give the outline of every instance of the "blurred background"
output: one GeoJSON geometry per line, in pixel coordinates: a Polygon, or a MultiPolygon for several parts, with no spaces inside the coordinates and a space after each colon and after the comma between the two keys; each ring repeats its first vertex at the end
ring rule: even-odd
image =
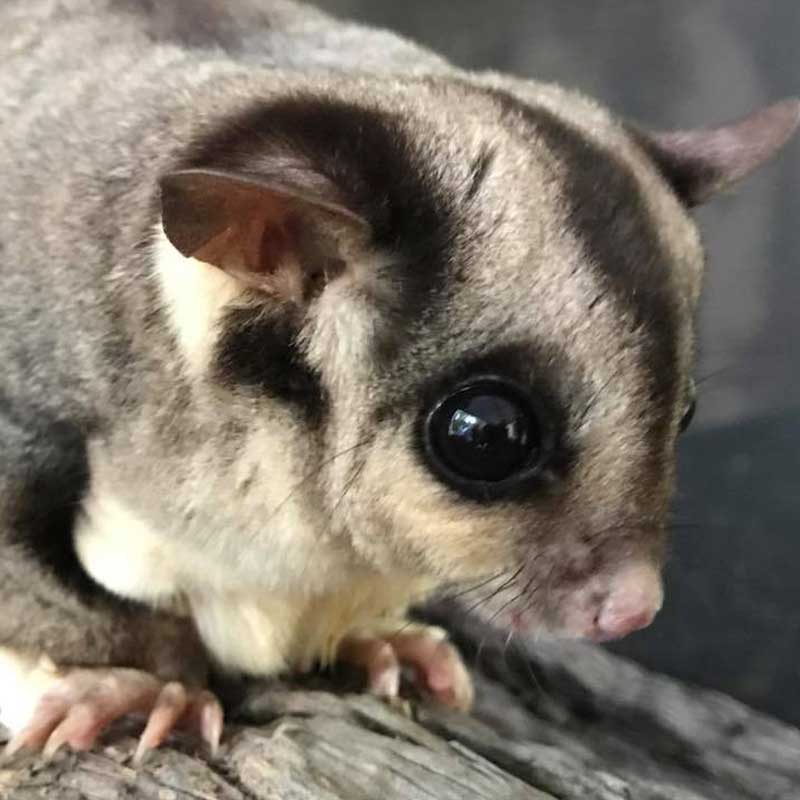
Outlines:
{"type": "MultiPolygon", "coordinates": [[[[699,391],[698,415],[682,446],[672,557],[667,570],[667,603],[654,625],[613,648],[648,666],[703,685],[717,688],[800,725],[800,379],[795,344],[800,328],[800,136],[774,162],[730,195],[698,213],[709,255],[706,295],[701,314],[701,353],[696,372],[699,391]]],[[[353,0],[315,0],[322,9],[406,34],[466,68],[500,70],[576,87],[601,100],[621,114],[653,127],[668,128],[724,122],[786,95],[800,94],[800,3],[795,0],[705,0],[652,0],[640,3],[611,0],[353,0]]]]}

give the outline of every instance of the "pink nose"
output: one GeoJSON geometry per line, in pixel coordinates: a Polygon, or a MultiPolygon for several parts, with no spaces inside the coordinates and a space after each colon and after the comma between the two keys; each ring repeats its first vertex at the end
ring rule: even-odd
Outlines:
{"type": "Polygon", "coordinates": [[[624,570],[612,581],[609,592],[595,616],[591,638],[600,641],[617,639],[650,625],[661,606],[663,597],[662,585],[658,571],[649,565],[641,564],[624,570]]]}

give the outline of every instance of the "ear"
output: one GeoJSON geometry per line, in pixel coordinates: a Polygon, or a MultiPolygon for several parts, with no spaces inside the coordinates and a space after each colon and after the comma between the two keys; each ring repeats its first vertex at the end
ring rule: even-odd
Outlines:
{"type": "Polygon", "coordinates": [[[696,206],[732,186],[773,157],[795,132],[800,124],[800,100],[788,99],[760,110],[738,121],[720,127],[659,133],[639,133],[640,140],[661,171],[687,205],[696,206]]]}
{"type": "Polygon", "coordinates": [[[183,254],[213,265],[231,274],[252,288],[286,299],[303,300],[345,269],[348,254],[347,239],[364,238],[367,223],[333,199],[336,195],[320,176],[309,176],[304,189],[274,180],[203,169],[187,169],[168,174],[161,179],[162,222],[167,239],[183,254]]]}

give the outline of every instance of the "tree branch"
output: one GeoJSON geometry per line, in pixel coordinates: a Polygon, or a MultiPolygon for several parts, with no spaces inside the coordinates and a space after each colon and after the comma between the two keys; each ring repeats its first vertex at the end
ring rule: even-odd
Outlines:
{"type": "Polygon", "coordinates": [[[114,743],[85,755],[64,754],[48,765],[29,758],[0,771],[0,796],[9,800],[105,800],[118,797],[157,800],[499,800],[767,800],[796,800],[800,795],[800,732],[716,693],[687,687],[588,645],[557,643],[503,646],[494,641],[482,647],[488,632],[470,623],[457,623],[455,635],[475,673],[478,699],[474,715],[467,716],[423,704],[394,708],[362,694],[342,694],[281,684],[250,688],[239,704],[236,723],[228,726],[221,755],[213,763],[194,754],[191,742],[179,740],[153,754],[138,772],[129,766],[135,742],[130,726],[108,739],[114,743]]]}

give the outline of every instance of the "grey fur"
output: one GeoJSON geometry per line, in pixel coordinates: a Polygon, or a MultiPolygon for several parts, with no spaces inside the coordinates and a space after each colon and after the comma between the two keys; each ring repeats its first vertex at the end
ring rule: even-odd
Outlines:
{"type": "MultiPolygon", "coordinates": [[[[285,1],[4,0],[0,15],[0,310],[2,470],[0,474],[0,643],[47,651],[57,662],[134,663],[169,675],[181,671],[151,658],[183,623],[78,586],[62,573],[81,566],[41,557],[42,535],[19,528],[19,499],[70,455],[53,452],[52,427],[67,425],[87,454],[88,482],[67,473],[80,495],[102,484],[164,537],[208,554],[234,571],[271,563],[270,588],[326,588],[346,568],[430,575],[439,584],[522,570],[486,608],[495,614],[520,591],[537,620],[559,628],[561,605],[579,583],[637,557],[660,560],[678,424],[685,405],[693,347],[692,319],[701,280],[702,254],[693,222],[647,152],[653,145],[580,94],[508,77],[457,71],[435,55],[388,32],[368,30],[285,1]],[[188,373],[153,271],[153,230],[159,218],[159,179],[194,162],[227,122],[288,98],[358,109],[387,121],[386,141],[403,141],[403,174],[416,176],[412,192],[397,181],[383,191],[395,217],[412,221],[433,238],[419,243],[408,225],[393,241],[342,244],[381,264],[368,288],[347,296],[350,316],[372,334],[358,358],[324,349],[331,336],[318,327],[318,300],[276,308],[256,293],[243,304],[248,326],[265,319],[273,343],[276,319],[290,331],[279,343],[320,387],[323,418],[310,421],[274,387],[243,383],[218,348],[216,377],[196,381],[188,373]],[[422,400],[470,363],[511,370],[525,384],[544,384],[558,406],[570,463],[551,492],[485,506],[463,499],[429,474],[414,447],[413,431],[422,400]],[[264,500],[265,486],[289,475],[296,488],[286,500],[294,521],[321,541],[316,562],[301,570],[269,537],[287,506],[264,500]],[[257,436],[274,441],[275,458],[240,475],[241,454],[257,436]]],[[[285,140],[281,146],[310,173],[319,168],[319,152],[285,140]]],[[[275,143],[256,129],[242,145],[272,160],[275,143]]],[[[71,510],[45,496],[39,501],[70,530],[71,510]]],[[[186,671],[196,671],[197,656],[186,644],[186,671]]],[[[775,136],[748,169],[780,146],[775,136]]],[[[210,161],[236,159],[221,146],[210,161]]]]}

